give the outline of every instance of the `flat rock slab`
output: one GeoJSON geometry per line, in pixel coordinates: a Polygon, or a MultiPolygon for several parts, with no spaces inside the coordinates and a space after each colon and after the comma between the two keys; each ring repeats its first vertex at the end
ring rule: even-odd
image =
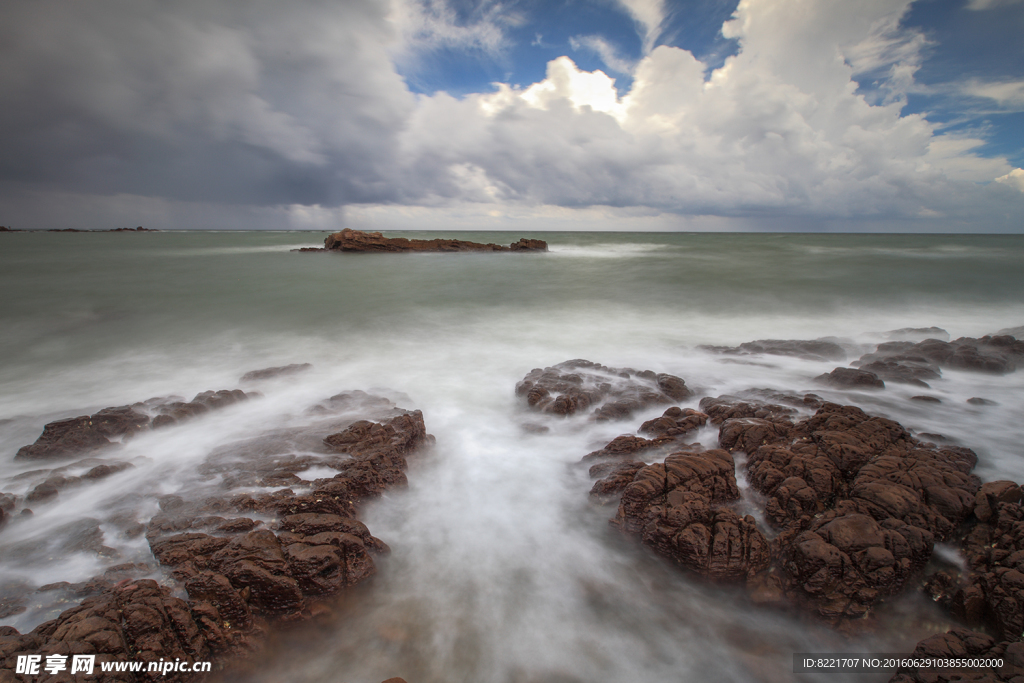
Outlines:
{"type": "Polygon", "coordinates": [[[397,238],[386,238],[379,232],[366,232],[348,229],[327,236],[324,247],[328,251],[357,252],[466,252],[470,251],[499,252],[530,251],[535,252],[548,250],[547,244],[544,240],[522,239],[510,245],[484,244],[468,241],[449,239],[436,239],[428,240],[397,238]]]}

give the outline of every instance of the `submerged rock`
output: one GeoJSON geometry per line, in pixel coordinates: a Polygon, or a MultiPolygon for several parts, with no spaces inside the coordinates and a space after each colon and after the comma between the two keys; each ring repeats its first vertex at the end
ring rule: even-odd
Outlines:
{"type": "Polygon", "coordinates": [[[333,478],[316,480],[310,493],[297,495],[289,489],[259,496],[246,495],[191,503],[182,500],[160,501],[165,513],[152,519],[147,533],[153,553],[163,565],[173,568],[193,599],[210,600],[217,608],[239,612],[238,602],[226,586],[246,595],[245,601],[254,613],[270,616],[293,615],[304,609],[308,597],[328,595],[368,578],[376,572],[372,554],[387,552],[387,545],[372,536],[364,525],[354,517],[356,503],[381,494],[386,488],[405,484],[406,457],[429,441],[420,411],[405,412],[382,422],[357,421],[343,431],[324,438],[325,445],[347,454],[349,459],[338,464],[339,473],[333,478]],[[211,526],[200,513],[273,514],[278,520],[269,528],[254,528],[254,520],[247,518],[218,521],[216,531],[229,536],[191,531],[211,526]]]}
{"type": "Polygon", "coordinates": [[[896,341],[922,341],[926,339],[937,339],[941,341],[949,341],[950,337],[949,333],[943,328],[933,326],[926,328],[902,328],[886,332],[880,335],[889,340],[896,341]]]}
{"type": "MultiPolygon", "coordinates": [[[[792,406],[766,402],[753,397],[746,397],[726,395],[718,397],[703,397],[699,404],[702,411],[706,413],[713,424],[722,424],[726,419],[739,418],[752,418],[782,420],[788,420],[798,414],[798,409],[792,406]]],[[[817,397],[809,393],[807,397],[813,397],[811,405],[817,397]]]]}
{"type": "Polygon", "coordinates": [[[995,335],[977,339],[964,337],[948,342],[935,339],[929,339],[916,343],[905,341],[896,341],[879,344],[875,352],[862,356],[857,364],[862,366],[877,361],[886,361],[902,363],[937,366],[956,369],[1004,374],[1014,371],[1020,363],[1024,363],[1024,342],[1008,335],[995,335]]]}
{"type": "Polygon", "coordinates": [[[727,355],[772,355],[798,357],[807,360],[821,361],[828,360],[844,360],[847,352],[838,343],[826,339],[810,340],[779,340],[769,339],[743,343],[736,347],[718,346],[701,346],[700,348],[710,351],[727,355]]]}
{"type": "Polygon", "coordinates": [[[508,246],[492,244],[484,244],[452,239],[435,239],[429,240],[398,238],[386,238],[379,232],[366,232],[349,229],[344,229],[325,238],[325,249],[329,251],[354,252],[456,252],[475,251],[502,252],[519,251],[548,251],[547,243],[542,240],[524,238],[508,246]]]}
{"type": "Polygon", "coordinates": [[[879,389],[884,388],[885,384],[875,373],[858,369],[839,367],[828,373],[816,377],[815,381],[826,384],[832,387],[844,389],[852,388],[859,389],[879,389]]]}
{"type": "MultiPolygon", "coordinates": [[[[936,380],[940,378],[941,374],[938,368],[931,364],[906,360],[900,361],[889,359],[881,359],[859,365],[860,370],[876,374],[881,380],[914,385],[929,388],[931,386],[924,380],[936,380]]],[[[853,365],[858,365],[859,361],[855,361],[853,365]]]]}
{"type": "Polygon", "coordinates": [[[112,408],[106,408],[91,416],[84,416],[52,422],[45,425],[43,432],[33,444],[22,447],[17,453],[16,459],[36,459],[59,458],[109,447],[112,443],[111,438],[120,437],[148,427],[151,421],[150,416],[136,410],[131,405],[112,408]]]}
{"type": "Polygon", "coordinates": [[[114,444],[113,439],[129,437],[137,432],[166,425],[259,395],[238,390],[204,391],[187,403],[164,398],[157,398],[127,406],[106,408],[93,415],[82,416],[48,423],[39,438],[33,444],[22,447],[17,453],[16,459],[42,459],[61,458],[101,450],[114,444]]]}
{"type": "MultiPolygon", "coordinates": [[[[402,411],[385,399],[386,407],[363,392],[350,392],[330,399],[320,407],[334,416],[317,415],[311,429],[323,428],[316,440],[320,448],[302,457],[279,452],[296,441],[273,432],[267,439],[251,438],[236,447],[215,450],[198,470],[219,476],[199,494],[185,491],[158,498],[160,511],[143,527],[153,555],[189,597],[186,601],[171,596],[171,589],[134,577],[151,569],[145,565],[121,565],[84,584],[59,583],[41,588],[63,600],[93,596],[25,635],[7,627],[0,635],[0,658],[13,664],[17,654],[96,653],[98,661],[118,660],[223,661],[251,651],[262,643],[268,624],[305,619],[318,612],[317,601],[367,579],[376,572],[374,557],[390,550],[355,517],[359,502],[405,482],[406,459],[430,441],[420,411],[402,411]],[[317,458],[337,471],[336,477],[313,481],[293,480],[307,488],[297,493],[289,489],[240,493],[224,466],[237,454],[265,477],[288,474],[278,466],[317,464],[317,458]],[[352,411],[371,405],[364,415],[390,414],[386,419],[351,421],[352,411]]],[[[106,552],[99,520],[87,519],[54,531],[53,538],[68,539],[55,549],[51,539],[40,545],[7,546],[12,557],[27,553],[106,552]]],[[[100,478],[119,470],[117,461],[84,460],[49,472],[51,486],[67,468],[92,466],[79,479],[100,478]]],[[[247,397],[243,392],[206,392],[188,404],[201,405],[208,410],[247,397]]],[[[130,680],[197,680],[191,676],[148,674],[130,680]]],[[[138,408],[149,413],[175,408],[174,402],[156,401],[138,408]]],[[[103,681],[123,680],[116,677],[99,677],[103,681]]]]}
{"type": "Polygon", "coordinates": [[[668,374],[607,367],[590,361],[577,359],[563,362],[551,367],[534,369],[516,385],[516,395],[526,399],[527,406],[533,410],[566,416],[589,413],[598,421],[627,419],[636,411],[655,405],[674,403],[689,397],[692,393],[681,378],[668,374]]]}
{"type": "Polygon", "coordinates": [[[303,363],[299,364],[291,364],[284,366],[271,367],[252,371],[245,373],[240,379],[241,382],[248,382],[268,379],[297,374],[309,370],[313,367],[310,363],[303,363]]]}
{"type": "Polygon", "coordinates": [[[669,436],[674,437],[686,434],[706,425],[709,415],[693,409],[683,409],[675,406],[666,410],[662,416],[643,423],[638,431],[642,433],[657,436],[669,436]]]}

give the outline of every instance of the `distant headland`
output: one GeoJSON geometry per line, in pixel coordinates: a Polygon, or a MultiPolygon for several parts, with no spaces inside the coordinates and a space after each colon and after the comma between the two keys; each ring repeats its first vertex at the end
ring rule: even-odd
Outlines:
{"type": "MultiPolygon", "coordinates": [[[[147,229],[141,226],[139,226],[133,229],[124,227],[115,229],[97,230],[86,230],[70,228],[60,229],[53,229],[45,230],[45,232],[66,232],[75,233],[98,232],[158,232],[158,230],[151,229],[147,229]]],[[[11,227],[0,226],[0,232],[36,232],[32,230],[24,230],[9,228],[11,227]]],[[[44,232],[43,229],[37,232],[44,232]]]]}

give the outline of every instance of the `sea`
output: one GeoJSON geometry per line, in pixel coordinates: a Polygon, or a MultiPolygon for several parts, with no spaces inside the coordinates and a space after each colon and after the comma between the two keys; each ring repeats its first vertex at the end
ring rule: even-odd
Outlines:
{"type": "MultiPolygon", "coordinates": [[[[507,244],[526,236],[548,240],[548,253],[365,254],[299,253],[295,249],[322,245],[326,232],[210,232],[197,230],[135,233],[8,233],[0,238],[0,491],[21,498],[62,462],[14,460],[17,449],[36,440],[45,423],[162,396],[192,397],[201,391],[242,388],[262,396],[130,440],[110,455],[135,467],[30,506],[32,515],[15,514],[0,531],[0,599],[22,607],[0,620],[25,632],[81,600],[66,591],[36,591],[48,583],[85,581],[117,563],[149,563],[153,578],[175,587],[154,561],[144,537],[125,535],[127,525],[145,523],[158,511],[158,499],[210,484],[200,465],[217,450],[310,423],[308,408],[342,391],[364,390],[422,412],[435,444],[410,460],[408,488],[391,490],[360,513],[373,534],[391,546],[373,579],[344,593],[315,621],[278,630],[244,671],[218,675],[230,681],[374,683],[399,675],[411,683],[662,683],[676,681],[887,681],[889,674],[793,674],[793,653],[910,652],[917,641],[952,625],[940,609],[914,590],[881,604],[877,623],[860,635],[842,635],[798,614],[753,604],[739,587],[709,585],[608,527],[616,508],[589,500],[590,479],[579,458],[663,412],[657,406],[620,423],[532,414],[514,388],[531,369],[576,359],[679,375],[698,398],[761,388],[820,396],[896,420],[915,433],[936,434],[977,452],[982,480],[1024,479],[1024,369],[1004,376],[946,369],[930,389],[891,383],[882,391],[835,390],[813,380],[911,328],[942,327],[952,340],[1024,325],[1024,237],[975,235],[524,233],[387,233],[418,238],[446,237],[507,244]],[[848,352],[845,363],[779,356],[727,356],[704,348],[758,340],[830,338],[848,352]],[[239,380],[248,370],[310,362],[310,370],[246,387],[239,380]],[[99,528],[104,552],[83,549],[76,537],[99,528]],[[912,400],[925,393],[940,403],[912,400]]],[[[936,563],[963,563],[955,546],[938,546],[936,563]]],[[[710,426],[693,438],[712,447],[718,433],[710,426]]],[[[299,474],[304,480],[332,475],[326,465],[299,474]]],[[[739,471],[745,505],[759,506],[739,471]]]]}

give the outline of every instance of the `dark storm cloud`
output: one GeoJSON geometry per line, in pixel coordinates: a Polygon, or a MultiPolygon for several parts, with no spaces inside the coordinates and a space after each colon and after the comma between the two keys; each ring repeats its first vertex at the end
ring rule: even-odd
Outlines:
{"type": "Polygon", "coordinates": [[[385,17],[386,5],[370,0],[338,2],[207,2],[8,0],[0,11],[0,91],[4,94],[0,117],[5,149],[0,166],[0,179],[60,190],[102,193],[120,192],[190,200],[269,204],[290,203],[335,205],[350,202],[382,201],[391,198],[396,133],[415,103],[391,65],[386,48],[397,39],[385,17]]]}

